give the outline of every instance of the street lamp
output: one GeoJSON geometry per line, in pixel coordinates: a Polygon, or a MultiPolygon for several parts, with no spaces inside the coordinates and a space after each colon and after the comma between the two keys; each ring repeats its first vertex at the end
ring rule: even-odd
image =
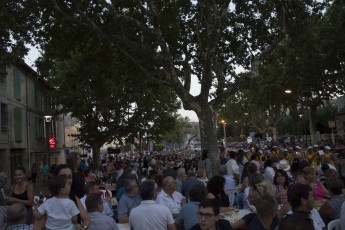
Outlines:
{"type": "Polygon", "coordinates": [[[224,148],[228,147],[226,145],[226,130],[225,125],[226,127],[226,121],[222,119],[222,120],[219,122],[223,124],[224,139],[223,141],[224,147],[224,148]]]}
{"type": "Polygon", "coordinates": [[[45,121],[44,123],[45,133],[47,136],[46,138],[48,150],[47,149],[48,157],[47,155],[48,161],[48,167],[50,167],[50,125],[48,126],[46,126],[46,123],[49,123],[50,124],[52,120],[52,116],[48,115],[45,115],[44,117],[45,121]]]}
{"type": "Polygon", "coordinates": [[[292,92],[292,90],[290,89],[286,89],[284,92],[287,94],[291,94],[292,92]]]}

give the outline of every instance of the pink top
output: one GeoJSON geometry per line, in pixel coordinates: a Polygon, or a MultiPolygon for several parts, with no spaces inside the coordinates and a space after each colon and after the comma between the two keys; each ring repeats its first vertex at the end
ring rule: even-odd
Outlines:
{"type": "Polygon", "coordinates": [[[327,193],[324,188],[324,187],[318,179],[315,183],[314,189],[313,190],[313,194],[314,198],[316,201],[323,200],[324,200],[326,195],[327,195],[327,193]]]}

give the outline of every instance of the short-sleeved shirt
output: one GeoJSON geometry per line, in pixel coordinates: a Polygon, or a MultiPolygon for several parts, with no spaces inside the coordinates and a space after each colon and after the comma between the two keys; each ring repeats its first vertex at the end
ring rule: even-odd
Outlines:
{"type": "Polygon", "coordinates": [[[136,207],[140,205],[141,201],[140,195],[138,194],[134,196],[129,196],[129,195],[125,193],[120,199],[117,207],[118,217],[119,218],[127,216],[129,217],[131,210],[136,207]]]}
{"type": "Polygon", "coordinates": [[[140,205],[132,210],[129,217],[129,222],[132,230],[156,230],[167,229],[167,225],[174,224],[174,220],[171,211],[166,206],[159,204],[152,200],[143,200],[140,205]]]}
{"type": "Polygon", "coordinates": [[[68,229],[72,230],[74,226],[73,227],[72,221],[72,217],[78,215],[79,211],[77,207],[73,201],[67,198],[59,198],[53,197],[49,199],[48,199],[42,204],[37,208],[38,212],[41,214],[47,214],[46,228],[47,230],[52,229],[63,229],[67,230],[68,229]]]}
{"type": "Polygon", "coordinates": [[[90,222],[89,230],[118,230],[118,227],[114,219],[108,216],[106,216],[99,212],[89,212],[90,222]]]}
{"type": "Polygon", "coordinates": [[[184,197],[181,193],[177,192],[178,191],[173,192],[172,196],[169,196],[163,189],[158,195],[156,199],[156,203],[161,204],[169,208],[172,214],[177,214],[180,212],[181,208],[181,202],[184,198],[184,197]]]}
{"type": "Polygon", "coordinates": [[[198,214],[199,204],[200,202],[191,201],[187,204],[183,205],[179,214],[176,220],[175,219],[176,224],[180,226],[184,226],[184,229],[189,229],[193,226],[198,223],[198,214]]]}
{"type": "MultiPolygon", "coordinates": [[[[106,202],[103,198],[103,206],[104,208],[102,214],[107,216],[112,217],[114,216],[114,212],[113,212],[111,207],[108,202],[106,202]]],[[[85,202],[87,197],[85,194],[81,199],[80,197],[80,201],[85,209],[85,210],[87,209],[86,206],[85,202]]]]}

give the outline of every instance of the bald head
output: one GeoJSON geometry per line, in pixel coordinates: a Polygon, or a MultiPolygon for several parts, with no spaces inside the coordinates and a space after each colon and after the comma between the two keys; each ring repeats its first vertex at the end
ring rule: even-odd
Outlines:
{"type": "Polygon", "coordinates": [[[7,211],[7,221],[8,225],[22,224],[26,224],[27,212],[27,211],[24,205],[20,203],[15,203],[10,206],[7,211]]]}

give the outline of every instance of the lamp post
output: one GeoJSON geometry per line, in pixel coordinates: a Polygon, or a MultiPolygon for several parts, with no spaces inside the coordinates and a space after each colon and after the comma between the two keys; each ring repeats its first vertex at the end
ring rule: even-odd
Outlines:
{"type": "Polygon", "coordinates": [[[225,125],[226,127],[226,121],[222,119],[222,120],[219,122],[223,124],[224,139],[223,141],[224,147],[224,148],[228,147],[226,145],[226,130],[225,125]]]}
{"type": "Polygon", "coordinates": [[[47,155],[48,161],[48,166],[50,169],[50,139],[49,141],[50,135],[50,125],[48,126],[46,126],[46,122],[47,123],[51,124],[52,118],[53,117],[49,115],[45,115],[44,118],[45,119],[44,126],[46,129],[45,133],[47,136],[46,138],[48,150],[47,149],[48,157],[47,155]]]}

